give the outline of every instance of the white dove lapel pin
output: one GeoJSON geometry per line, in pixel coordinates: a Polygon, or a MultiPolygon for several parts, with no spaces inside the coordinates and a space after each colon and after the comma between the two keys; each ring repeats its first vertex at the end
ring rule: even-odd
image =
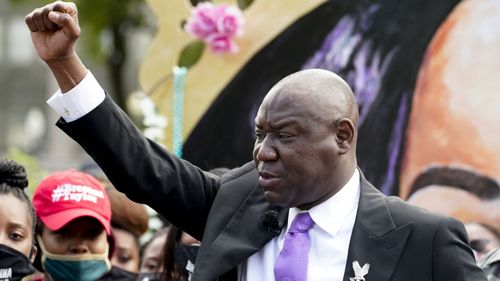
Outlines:
{"type": "Polygon", "coordinates": [[[368,274],[370,266],[371,265],[367,263],[363,265],[363,267],[360,266],[358,261],[355,261],[352,263],[355,276],[356,277],[350,277],[350,281],[365,281],[365,280],[364,276],[368,274]]]}

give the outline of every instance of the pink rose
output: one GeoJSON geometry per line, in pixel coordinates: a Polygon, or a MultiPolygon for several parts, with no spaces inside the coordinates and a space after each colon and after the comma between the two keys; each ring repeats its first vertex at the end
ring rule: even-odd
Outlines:
{"type": "Polygon", "coordinates": [[[211,51],[215,53],[221,54],[226,53],[236,53],[239,49],[235,43],[227,36],[222,36],[218,37],[212,37],[205,42],[210,46],[211,51]]]}
{"type": "Polygon", "coordinates": [[[238,8],[230,6],[221,5],[219,11],[220,9],[220,13],[217,19],[217,29],[219,34],[223,34],[229,36],[237,36],[241,35],[242,31],[242,26],[244,21],[241,12],[238,8]]]}
{"type": "Polygon", "coordinates": [[[203,2],[198,4],[196,8],[192,10],[192,14],[184,27],[185,31],[203,40],[203,39],[212,34],[217,32],[217,27],[215,22],[214,7],[212,3],[207,2],[203,2]]]}
{"type": "Polygon", "coordinates": [[[215,5],[209,2],[202,2],[193,9],[191,17],[188,20],[184,28],[186,32],[203,41],[210,46],[212,51],[219,53],[237,52],[238,48],[233,40],[234,37],[241,35],[244,21],[241,11],[235,7],[223,4],[219,5],[215,5]]]}

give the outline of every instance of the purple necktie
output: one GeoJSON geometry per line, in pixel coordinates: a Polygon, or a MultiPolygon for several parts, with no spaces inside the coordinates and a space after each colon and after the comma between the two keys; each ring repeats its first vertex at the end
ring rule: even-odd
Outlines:
{"type": "Polygon", "coordinates": [[[285,236],[283,247],[276,261],[274,272],[276,281],[307,281],[308,255],[310,245],[310,240],[308,232],[311,227],[315,224],[308,212],[297,214],[285,236]]]}

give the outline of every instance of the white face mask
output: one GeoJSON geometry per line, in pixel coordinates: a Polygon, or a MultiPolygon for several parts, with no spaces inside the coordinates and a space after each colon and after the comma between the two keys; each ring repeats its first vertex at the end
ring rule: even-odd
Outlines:
{"type": "Polygon", "coordinates": [[[99,279],[103,275],[110,270],[111,266],[108,256],[109,246],[107,246],[106,251],[102,254],[63,255],[59,255],[51,253],[46,250],[40,237],[36,237],[38,238],[39,245],[42,251],[42,265],[45,272],[53,281],[64,281],[68,280],[81,281],[94,281],[99,279]]]}

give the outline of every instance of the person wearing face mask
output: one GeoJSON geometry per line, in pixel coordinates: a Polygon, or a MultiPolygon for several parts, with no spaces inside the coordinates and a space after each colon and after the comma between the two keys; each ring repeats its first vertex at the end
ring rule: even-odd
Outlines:
{"type": "Polygon", "coordinates": [[[173,225],[158,230],[142,248],[142,258],[139,275],[136,281],[185,281],[190,280],[194,269],[197,254],[200,247],[200,242],[188,234],[173,225]]]}
{"type": "Polygon", "coordinates": [[[36,231],[38,244],[41,250],[41,266],[45,274],[44,281],[62,281],[66,280],[85,281],[92,281],[97,280],[110,271],[111,265],[109,257],[111,236],[111,212],[110,201],[104,188],[98,180],[88,174],[73,170],[67,170],[53,173],[40,182],[35,191],[33,198],[33,202],[39,222],[36,231]]]}
{"type": "Polygon", "coordinates": [[[162,253],[164,257],[163,262],[163,272],[160,281],[170,281],[169,276],[176,276],[176,272],[178,277],[179,278],[171,280],[178,281],[184,281],[191,280],[195,265],[198,252],[201,245],[199,241],[185,232],[174,226],[170,226],[168,234],[169,239],[166,242],[162,253]]]}
{"type": "Polygon", "coordinates": [[[32,262],[38,249],[34,246],[34,231],[35,217],[32,204],[24,190],[28,186],[28,181],[24,167],[14,161],[5,159],[0,159],[0,280],[5,281],[31,280],[35,271],[32,262]]]}

